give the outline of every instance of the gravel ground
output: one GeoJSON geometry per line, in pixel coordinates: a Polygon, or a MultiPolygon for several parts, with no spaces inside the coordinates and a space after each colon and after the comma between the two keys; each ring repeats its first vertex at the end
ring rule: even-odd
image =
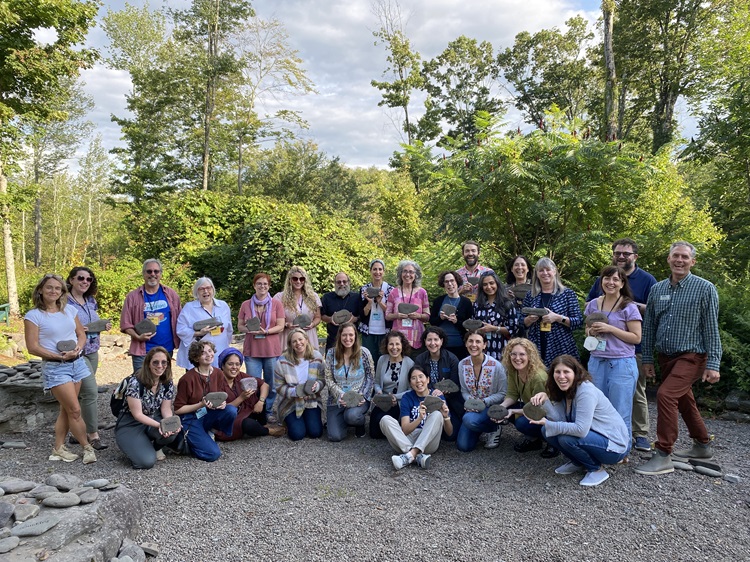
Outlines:
{"type": "MultiPolygon", "coordinates": [[[[566,561],[638,560],[727,561],[747,560],[750,547],[750,435],[747,425],[707,419],[709,431],[715,435],[716,462],[743,479],[738,484],[682,471],[657,477],[635,475],[632,467],[642,461],[639,452],[631,455],[629,464],[610,467],[611,479],[591,490],[578,485],[579,476],[557,476],[553,472],[562,459],[543,460],[537,453],[518,454],[511,447],[519,437],[513,428],[506,428],[500,447],[494,450],[479,449],[469,454],[458,453],[453,444],[442,445],[428,471],[412,465],[396,473],[389,460],[393,452],[386,442],[352,436],[337,445],[322,439],[292,443],[286,438],[267,438],[222,444],[223,457],[211,465],[194,459],[171,456],[150,471],[133,471],[115,445],[112,430],[102,431],[103,440],[111,445],[94,465],[51,463],[46,460],[52,443],[52,430],[24,435],[28,450],[1,450],[0,474],[42,480],[52,471],[69,471],[85,478],[108,477],[142,492],[145,512],[138,540],[158,543],[162,549],[157,561],[334,560],[352,557],[361,560],[566,561]]],[[[128,374],[129,361],[114,361],[101,367],[100,383],[117,381],[128,374]]],[[[108,394],[99,394],[103,422],[108,420],[108,394]]],[[[683,425],[679,446],[689,444],[683,425]]]]}

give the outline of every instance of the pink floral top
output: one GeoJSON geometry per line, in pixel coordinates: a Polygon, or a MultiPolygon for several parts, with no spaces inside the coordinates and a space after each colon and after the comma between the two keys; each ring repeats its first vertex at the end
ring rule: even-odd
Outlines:
{"type": "MultiPolygon", "coordinates": [[[[396,287],[389,294],[387,298],[387,305],[386,314],[398,313],[398,303],[410,303],[420,306],[418,313],[430,315],[428,295],[425,289],[420,287],[408,292],[404,295],[400,287],[396,287]]],[[[403,333],[409,342],[413,349],[417,349],[422,347],[421,337],[424,331],[424,324],[421,320],[405,319],[397,319],[393,321],[393,329],[403,333]]]]}

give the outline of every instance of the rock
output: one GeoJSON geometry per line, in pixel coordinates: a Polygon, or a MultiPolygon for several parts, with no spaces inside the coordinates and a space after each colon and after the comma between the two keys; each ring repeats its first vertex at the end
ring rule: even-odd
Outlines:
{"type": "Polygon", "coordinates": [[[475,331],[481,328],[483,324],[483,322],[479,320],[471,319],[466,319],[462,324],[464,328],[468,331],[475,331]]]}
{"type": "Polygon", "coordinates": [[[0,527],[0,539],[3,539],[8,537],[12,535],[9,528],[5,527],[0,527]]]}
{"type": "Polygon", "coordinates": [[[80,494],[78,494],[80,498],[82,504],[88,504],[92,503],[97,500],[101,493],[99,489],[95,489],[91,489],[86,491],[80,494]]]}
{"type": "Polygon", "coordinates": [[[471,398],[466,400],[464,404],[464,408],[471,411],[471,410],[479,412],[483,411],[486,407],[485,401],[478,399],[471,398]]]}
{"type": "Polygon", "coordinates": [[[508,416],[508,409],[500,404],[494,404],[488,408],[488,416],[492,419],[502,420],[508,416]]]}
{"type": "Polygon", "coordinates": [[[26,448],[26,444],[22,441],[7,441],[2,444],[2,448],[9,449],[24,449],[26,448]]]}
{"type": "Polygon", "coordinates": [[[101,488],[109,484],[111,482],[107,479],[95,479],[84,483],[83,486],[89,487],[97,489],[101,488]]]}
{"type": "Polygon", "coordinates": [[[5,554],[17,547],[20,542],[20,538],[16,536],[12,536],[0,540],[0,554],[5,554]]]}
{"type": "Polygon", "coordinates": [[[5,382],[8,378],[8,374],[4,373],[0,373],[0,383],[5,382]]]}
{"type": "Polygon", "coordinates": [[[140,335],[152,333],[156,333],[157,328],[155,324],[148,319],[144,319],[133,327],[137,334],[140,335]]]}
{"type": "Polygon", "coordinates": [[[721,466],[719,464],[712,462],[708,460],[691,458],[688,461],[691,465],[696,466],[701,466],[718,472],[722,472],[721,466]]]}
{"type": "Polygon", "coordinates": [[[750,423],[750,414],[745,413],[736,411],[726,411],[717,417],[720,419],[727,421],[731,421],[745,423],[750,423]]]}
{"type": "Polygon", "coordinates": [[[246,328],[251,332],[260,330],[261,326],[260,318],[258,317],[252,317],[246,320],[246,328]]]}
{"type": "Polygon", "coordinates": [[[114,558],[110,559],[110,562],[136,562],[131,557],[126,555],[126,556],[114,558]]]}
{"type": "MultiPolygon", "coordinates": [[[[182,427],[181,420],[179,416],[170,416],[161,420],[160,424],[162,433],[170,433],[178,431],[182,427]]],[[[252,379],[252,377],[249,379],[243,379],[243,381],[252,379]]]]}
{"type": "Polygon", "coordinates": [[[118,483],[110,483],[99,488],[102,491],[107,491],[116,489],[121,485],[118,483]]]}
{"type": "Polygon", "coordinates": [[[30,491],[38,485],[33,482],[19,479],[15,478],[11,478],[0,482],[0,487],[8,494],[13,494],[30,491]]]}
{"type": "Polygon", "coordinates": [[[673,464],[674,468],[686,471],[693,471],[694,469],[693,465],[684,462],[673,460],[673,464]]]}
{"type": "Polygon", "coordinates": [[[386,412],[390,410],[393,406],[393,397],[389,394],[384,394],[375,394],[372,399],[372,400],[376,407],[386,412]]]}
{"type": "Polygon", "coordinates": [[[210,392],[205,395],[204,399],[207,403],[211,403],[214,408],[218,407],[226,400],[228,396],[226,392],[210,392]]]}
{"type": "Polygon", "coordinates": [[[740,476],[730,473],[726,473],[723,478],[727,481],[731,483],[739,483],[741,480],[740,476]]]}
{"type": "Polygon", "coordinates": [[[448,304],[444,304],[441,308],[440,310],[444,315],[449,316],[456,313],[457,309],[455,306],[448,304]]]}
{"type": "Polygon", "coordinates": [[[460,390],[458,386],[455,382],[450,379],[446,378],[440,380],[434,385],[435,389],[439,390],[445,394],[448,394],[456,392],[460,390]]]}
{"type": "Polygon", "coordinates": [[[74,493],[80,496],[84,493],[93,489],[93,487],[84,486],[80,486],[69,491],[72,493],[74,493]]]}
{"type": "Polygon", "coordinates": [[[129,538],[125,538],[118,554],[118,558],[128,557],[134,561],[132,562],[146,562],[146,554],[140,546],[129,538]]]}
{"type": "Polygon", "coordinates": [[[350,321],[352,317],[352,313],[345,309],[337,311],[331,316],[332,320],[336,325],[340,325],[350,321]]]}
{"type": "Polygon", "coordinates": [[[41,508],[37,505],[27,504],[16,504],[14,512],[14,517],[17,522],[23,522],[37,516],[41,508]]]}
{"type": "Polygon", "coordinates": [[[695,466],[694,471],[698,473],[713,477],[720,478],[722,477],[722,472],[710,469],[703,466],[695,466]]]}
{"type": "Polygon", "coordinates": [[[4,501],[0,503],[0,527],[3,527],[7,524],[14,512],[14,505],[4,501]]]}
{"type": "Polygon", "coordinates": [[[147,542],[139,544],[146,554],[151,556],[156,557],[160,554],[160,550],[158,544],[147,542]]]}
{"type": "Polygon", "coordinates": [[[43,515],[20,524],[14,527],[11,531],[12,536],[23,537],[38,536],[48,531],[60,523],[63,517],[52,515],[43,515]]]}
{"type": "Polygon", "coordinates": [[[344,393],[341,397],[342,402],[344,403],[345,407],[349,408],[356,407],[361,401],[364,398],[362,394],[351,390],[344,393]]]}
{"type": "Polygon", "coordinates": [[[424,398],[423,404],[425,404],[427,415],[431,414],[432,412],[440,410],[445,403],[442,399],[436,396],[429,395],[424,398]]]}
{"type": "Polygon", "coordinates": [[[29,492],[29,496],[36,499],[36,500],[40,501],[53,494],[59,493],[59,491],[56,487],[47,485],[39,485],[33,489],[29,492]]]}
{"type": "Polygon", "coordinates": [[[523,410],[524,416],[530,420],[538,421],[546,416],[546,412],[543,407],[534,405],[529,402],[524,405],[523,410]]]}
{"type": "Polygon", "coordinates": [[[416,312],[420,309],[419,305],[411,303],[402,303],[404,302],[398,304],[397,311],[402,314],[408,314],[416,312]]]}
{"type": "Polygon", "coordinates": [[[53,486],[62,491],[66,492],[78,487],[81,485],[81,479],[74,475],[62,473],[56,473],[50,475],[45,482],[48,485],[53,486]]]}
{"type": "Polygon", "coordinates": [[[42,504],[47,507],[63,508],[70,507],[80,504],[81,500],[79,496],[71,492],[66,492],[64,493],[54,494],[46,498],[42,502],[42,504]]]}

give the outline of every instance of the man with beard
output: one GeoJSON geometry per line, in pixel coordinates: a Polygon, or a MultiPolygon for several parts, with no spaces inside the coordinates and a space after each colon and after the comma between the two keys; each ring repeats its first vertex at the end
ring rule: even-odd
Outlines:
{"type": "Polygon", "coordinates": [[[468,278],[472,277],[479,278],[483,273],[492,272],[494,271],[490,268],[479,264],[478,261],[480,250],[479,244],[471,239],[463,243],[461,248],[465,266],[455,271],[463,278],[463,284],[459,289],[459,294],[468,298],[473,302],[476,298],[478,290],[478,282],[471,283],[468,278]]]}
{"type": "MultiPolygon", "coordinates": [[[[630,238],[623,238],[614,241],[612,245],[613,255],[612,264],[620,267],[625,271],[634,300],[642,317],[645,316],[646,305],[651,288],[657,281],[653,276],[637,266],[636,261],[638,257],[638,244],[630,238]]],[[[648,438],[649,426],[648,404],[646,394],[646,377],[642,362],[641,344],[636,344],[635,349],[637,366],[639,375],[633,400],[632,421],[632,432],[634,440],[634,449],[641,451],[649,451],[651,446],[648,438]]],[[[597,278],[587,297],[588,302],[602,295],[601,279],[597,278]]]]}
{"type": "Polygon", "coordinates": [[[351,291],[349,276],[343,272],[338,272],[334,279],[334,290],[323,295],[321,302],[321,320],[327,324],[327,330],[326,349],[331,348],[334,344],[338,329],[338,324],[334,322],[332,316],[337,312],[344,309],[349,311],[352,315],[350,322],[354,323],[355,325],[361,312],[361,301],[359,293],[351,291]]]}
{"type": "Polygon", "coordinates": [[[131,336],[130,354],[134,371],[140,370],[146,354],[152,347],[163,346],[170,354],[179,344],[176,328],[177,319],[181,311],[179,295],[172,289],[161,284],[162,274],[162,265],[160,261],[152,258],[143,262],[142,269],[144,284],[126,295],[120,321],[121,331],[131,336]],[[146,318],[156,325],[156,333],[138,334],[134,327],[146,318]]]}

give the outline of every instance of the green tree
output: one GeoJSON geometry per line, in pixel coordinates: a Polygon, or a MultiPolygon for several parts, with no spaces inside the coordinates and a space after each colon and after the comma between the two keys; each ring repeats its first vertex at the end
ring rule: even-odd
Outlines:
{"type": "Polygon", "coordinates": [[[372,80],[371,85],[382,92],[382,99],[377,105],[392,108],[399,108],[403,111],[404,117],[402,129],[406,134],[407,144],[411,145],[416,130],[411,122],[409,108],[412,92],[422,87],[424,81],[421,72],[421,55],[412,49],[411,43],[404,30],[404,24],[399,3],[391,0],[379,0],[372,3],[372,10],[378,19],[381,27],[372,33],[376,37],[375,46],[379,43],[384,45],[388,53],[386,59],[388,66],[382,75],[392,77],[391,81],[372,80]]]}
{"type": "Polygon", "coordinates": [[[70,76],[77,76],[81,69],[92,65],[96,55],[94,50],[80,48],[97,13],[98,3],[94,1],[59,0],[51,4],[34,0],[9,0],[0,4],[0,140],[0,215],[2,215],[6,278],[11,314],[20,313],[15,273],[15,263],[12,246],[10,207],[7,179],[8,168],[15,162],[19,153],[16,141],[20,125],[26,118],[51,119],[65,117],[56,113],[51,103],[60,91],[61,81],[70,76]],[[38,43],[34,33],[41,28],[54,32],[55,37],[47,44],[38,43]]]}
{"type": "Polygon", "coordinates": [[[594,36],[583,16],[577,16],[565,21],[567,29],[564,33],[555,28],[531,34],[525,31],[516,35],[514,45],[498,55],[498,63],[515,96],[515,106],[524,113],[528,122],[537,126],[542,126],[545,112],[555,105],[563,110],[568,121],[580,120],[585,123],[589,120],[588,111],[592,98],[600,93],[597,71],[586,59],[586,46],[592,44],[594,36]]]}
{"type": "Polygon", "coordinates": [[[428,95],[425,114],[419,120],[417,138],[423,141],[430,141],[438,139],[438,145],[444,145],[448,137],[456,138],[461,136],[466,144],[475,143],[477,132],[475,121],[478,112],[485,112],[497,117],[504,113],[504,104],[497,94],[499,68],[490,43],[486,41],[480,43],[465,36],[461,36],[449,44],[447,48],[434,59],[424,62],[422,72],[424,82],[423,88],[428,95]],[[441,129],[443,120],[449,128],[446,132],[441,129]]]}

